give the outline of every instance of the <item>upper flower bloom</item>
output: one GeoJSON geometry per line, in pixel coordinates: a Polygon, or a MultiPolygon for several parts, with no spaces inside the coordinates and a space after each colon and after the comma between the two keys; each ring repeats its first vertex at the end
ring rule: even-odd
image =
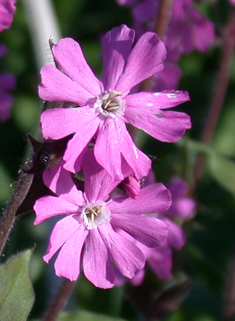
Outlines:
{"type": "Polygon", "coordinates": [[[142,244],[151,247],[159,246],[165,243],[167,236],[167,225],[157,218],[145,216],[141,214],[167,210],[171,203],[169,191],[161,184],[153,184],[143,188],[134,200],[124,196],[110,199],[109,195],[118,183],[113,181],[107,173],[95,160],[91,154],[83,168],[85,185],[84,193],[76,189],[69,173],[64,170],[58,181],[54,192],[58,191],[58,197],[46,196],[36,201],[34,208],[37,216],[35,225],[51,217],[64,214],[66,216],[57,222],[52,232],[48,249],[44,259],[47,263],[60,248],[58,256],[55,262],[55,271],[58,276],[65,277],[73,281],[79,277],[81,264],[85,275],[95,286],[103,288],[113,287],[117,282],[117,277],[120,273],[128,278],[133,278],[144,266],[145,258],[140,249],[134,244],[134,240],[138,240],[142,244]]]}
{"type": "Polygon", "coordinates": [[[13,16],[15,12],[16,8],[15,4],[16,2],[16,0],[1,0],[0,3],[0,32],[4,30],[9,28],[11,25],[13,20],[13,16]]]}
{"type": "Polygon", "coordinates": [[[59,69],[51,65],[46,66],[41,70],[42,82],[39,87],[39,94],[41,98],[50,101],[65,101],[77,104],[77,108],[58,108],[43,112],[41,118],[43,136],[47,139],[59,139],[75,132],[73,137],[69,142],[64,156],[65,168],[73,172],[77,172],[78,159],[93,138],[95,140],[94,151],[96,160],[114,179],[123,179],[122,168],[123,161],[129,165],[138,180],[147,175],[151,165],[150,161],[135,145],[125,125],[128,123],[143,130],[160,141],[174,142],[180,139],[186,130],[191,126],[189,117],[185,114],[166,110],[190,99],[187,92],[163,92],[159,93],[145,92],[134,94],[128,94],[134,86],[163,69],[163,64],[166,54],[165,46],[159,39],[155,33],[148,32],[143,35],[133,48],[135,32],[124,25],[109,31],[104,37],[102,43],[104,65],[102,75],[102,82],[96,78],[85,59],[79,44],[70,38],[63,39],[52,48],[55,60],[59,69]]]}

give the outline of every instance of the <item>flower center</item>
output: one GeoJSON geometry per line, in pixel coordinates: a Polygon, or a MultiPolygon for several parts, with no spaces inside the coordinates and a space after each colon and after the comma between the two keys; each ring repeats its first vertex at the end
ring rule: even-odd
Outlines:
{"type": "Polygon", "coordinates": [[[124,114],[125,106],[125,101],[120,98],[122,94],[122,92],[118,91],[113,91],[109,93],[105,93],[105,94],[98,97],[94,105],[94,107],[98,109],[101,114],[107,117],[108,116],[114,118],[119,117],[124,114]]]}
{"type": "Polygon", "coordinates": [[[88,229],[93,229],[99,226],[100,225],[107,223],[110,221],[110,212],[105,203],[101,201],[98,201],[100,202],[86,204],[86,208],[85,206],[82,211],[82,216],[84,220],[84,222],[88,229]]]}

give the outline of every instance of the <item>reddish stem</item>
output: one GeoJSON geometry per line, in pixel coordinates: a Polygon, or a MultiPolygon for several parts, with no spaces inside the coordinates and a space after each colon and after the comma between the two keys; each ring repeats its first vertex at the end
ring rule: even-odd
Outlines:
{"type": "Polygon", "coordinates": [[[46,312],[45,316],[43,319],[43,321],[54,321],[58,320],[59,313],[60,313],[66,304],[74,288],[75,284],[75,282],[73,282],[67,279],[63,279],[63,280],[62,284],[53,301],[49,308],[46,312]]]}
{"type": "MultiPolygon", "coordinates": [[[[209,113],[204,125],[204,129],[202,134],[201,141],[203,144],[210,145],[211,143],[218,120],[223,104],[227,90],[228,86],[231,67],[233,59],[233,55],[235,44],[235,10],[233,10],[229,24],[225,27],[222,47],[222,51],[220,64],[217,79],[215,85],[214,93],[210,108],[209,109],[209,113]]],[[[202,176],[205,162],[205,157],[199,157],[196,164],[195,173],[195,178],[199,180],[202,176]]]]}
{"type": "Polygon", "coordinates": [[[14,224],[16,216],[15,216],[18,209],[25,198],[29,190],[33,180],[34,175],[32,174],[27,174],[21,171],[21,175],[16,183],[15,189],[12,196],[7,205],[2,215],[2,218],[0,224],[0,256],[2,253],[9,236],[11,230],[14,224]]]}

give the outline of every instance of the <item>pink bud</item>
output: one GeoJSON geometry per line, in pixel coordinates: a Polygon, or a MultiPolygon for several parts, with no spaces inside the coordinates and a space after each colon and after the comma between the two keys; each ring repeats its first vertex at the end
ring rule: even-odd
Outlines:
{"type": "Polygon", "coordinates": [[[120,188],[125,191],[125,192],[129,197],[134,198],[138,196],[140,192],[140,187],[141,189],[140,183],[134,176],[130,176],[126,178],[125,178],[121,184],[120,183],[120,188]]]}

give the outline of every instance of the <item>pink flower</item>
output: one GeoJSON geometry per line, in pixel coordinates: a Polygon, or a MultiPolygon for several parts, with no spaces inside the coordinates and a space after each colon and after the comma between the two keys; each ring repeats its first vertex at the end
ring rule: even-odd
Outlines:
{"type": "Polygon", "coordinates": [[[144,216],[143,213],[162,212],[170,206],[170,194],[162,184],[153,184],[142,189],[138,197],[134,200],[127,197],[118,197],[110,200],[108,196],[118,182],[114,183],[104,169],[91,157],[84,165],[84,193],[76,188],[68,172],[64,171],[61,182],[59,197],[46,196],[36,201],[34,208],[37,216],[35,224],[39,224],[46,219],[58,215],[66,216],[57,222],[51,235],[48,249],[43,259],[48,262],[56,252],[60,251],[55,262],[55,269],[56,275],[75,281],[79,277],[81,266],[85,275],[95,286],[103,288],[110,288],[114,286],[119,278],[120,273],[128,278],[132,278],[143,268],[145,261],[144,255],[134,243],[135,239],[149,247],[160,246],[166,241],[167,233],[167,225],[157,218],[144,216]],[[65,187],[65,193],[62,192],[65,187]]]}
{"type": "MultiPolygon", "coordinates": [[[[195,9],[191,0],[175,0],[173,6],[172,12],[166,36],[164,40],[167,51],[167,55],[164,70],[155,76],[155,83],[152,88],[153,90],[174,89],[178,87],[178,83],[182,73],[179,67],[178,67],[173,63],[178,60],[182,54],[187,54],[195,50],[202,52],[207,51],[214,43],[214,35],[215,33],[213,24],[202,15],[199,11],[195,9]]],[[[157,12],[159,5],[159,1],[153,0],[144,0],[132,7],[132,12],[134,19],[134,25],[139,38],[144,32],[154,30],[156,23],[157,12]]]]}
{"type": "Polygon", "coordinates": [[[139,0],[117,0],[117,1],[119,5],[130,6],[134,5],[139,2],[137,1],[139,0]]]}
{"type": "Polygon", "coordinates": [[[172,181],[172,182],[170,186],[168,186],[170,193],[171,191],[172,199],[172,204],[171,206],[165,214],[172,218],[180,218],[184,220],[186,220],[190,219],[194,216],[195,212],[196,204],[194,200],[190,197],[188,195],[188,185],[182,178],[178,177],[172,181]]]}
{"type": "MultiPolygon", "coordinates": [[[[181,54],[186,54],[191,52],[195,49],[201,52],[204,52],[212,46],[214,42],[214,25],[202,15],[199,11],[195,9],[191,0],[175,0],[173,6],[172,13],[165,41],[168,54],[167,60],[171,61],[175,61],[179,59],[181,54]]],[[[156,14],[159,5],[159,1],[153,0],[145,0],[136,5],[133,10],[133,14],[135,21],[135,27],[139,35],[140,35],[149,30],[153,30],[156,22],[156,14]]]]}
{"type": "Polygon", "coordinates": [[[182,71],[180,67],[176,64],[174,62],[166,61],[165,66],[165,68],[155,76],[153,78],[152,86],[152,90],[156,89],[158,90],[162,90],[177,89],[178,87],[179,81],[181,77],[182,73],[182,71]]]}
{"type": "MultiPolygon", "coordinates": [[[[195,201],[187,196],[188,191],[188,187],[186,182],[181,178],[175,178],[169,188],[172,198],[172,204],[170,208],[163,213],[156,214],[156,216],[166,223],[168,227],[168,235],[166,243],[159,247],[150,248],[138,242],[135,243],[141,250],[145,257],[147,262],[159,278],[164,280],[172,278],[172,260],[173,250],[179,251],[184,245],[186,241],[186,235],[182,227],[173,220],[174,218],[183,220],[192,218],[194,214],[195,210],[195,201]]],[[[136,285],[139,285],[142,281],[144,277],[144,268],[131,282],[136,285]]],[[[154,175],[151,170],[145,181],[146,185],[153,184],[155,180],[154,175]]]]}
{"type": "Polygon", "coordinates": [[[163,92],[159,93],[145,92],[134,94],[129,94],[130,90],[145,79],[162,70],[166,53],[164,45],[154,33],[149,32],[143,35],[133,48],[135,31],[123,25],[110,31],[104,36],[102,43],[104,66],[102,76],[102,82],[96,78],[86,61],[78,43],[69,38],[63,39],[53,47],[53,55],[60,70],[51,65],[46,66],[41,70],[42,82],[39,87],[39,94],[41,98],[50,101],[65,101],[74,103],[79,107],[73,108],[58,108],[42,112],[41,123],[43,135],[46,139],[59,139],[73,133],[73,137],[68,143],[64,157],[66,169],[72,172],[77,172],[76,163],[80,163],[79,158],[92,139],[95,139],[94,152],[96,160],[114,179],[123,179],[122,166],[124,160],[128,164],[136,178],[140,179],[148,174],[151,164],[150,160],[136,147],[126,127],[126,122],[143,130],[158,140],[166,142],[176,142],[182,137],[186,129],[191,127],[190,119],[186,114],[167,110],[190,99],[187,92],[163,92]]]}
{"type": "Polygon", "coordinates": [[[15,3],[16,5],[16,0],[0,0],[0,32],[4,30],[9,28],[11,25],[13,20],[13,16],[15,12],[16,8],[15,3]]]}
{"type": "MultiPolygon", "coordinates": [[[[167,280],[172,278],[172,251],[169,246],[166,246],[154,248],[150,248],[138,242],[139,243],[136,243],[141,250],[145,257],[147,262],[151,268],[158,277],[159,278],[163,280],[167,280]]],[[[140,285],[142,282],[144,278],[145,274],[145,270],[143,268],[131,281],[132,284],[136,285],[140,285]]]]}
{"type": "MultiPolygon", "coordinates": [[[[9,91],[13,90],[15,87],[15,78],[12,74],[8,73],[0,73],[0,122],[8,119],[10,115],[10,110],[13,103],[13,98],[9,91]]],[[[0,45],[0,58],[2,58],[7,52],[6,46],[0,45]]]]}

